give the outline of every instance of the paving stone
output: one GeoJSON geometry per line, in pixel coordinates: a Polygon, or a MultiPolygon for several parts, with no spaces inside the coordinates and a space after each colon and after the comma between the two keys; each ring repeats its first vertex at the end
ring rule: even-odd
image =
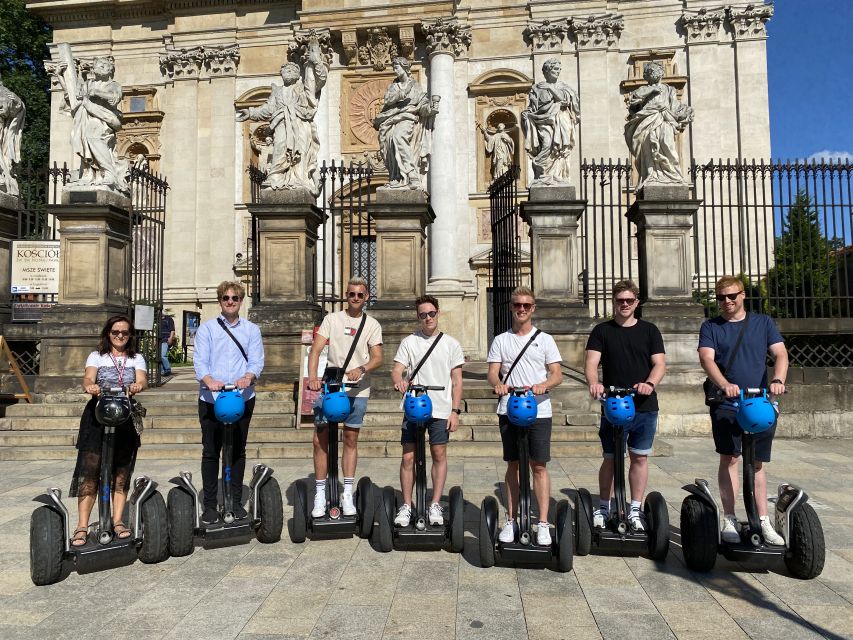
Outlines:
{"type": "Polygon", "coordinates": [[[624,612],[608,612],[596,613],[595,619],[602,637],[606,640],[623,640],[628,637],[634,640],[665,640],[670,639],[675,640],[675,635],[661,616],[656,613],[632,613],[628,615],[624,612]]]}
{"type": "Polygon", "coordinates": [[[317,640],[324,639],[359,640],[381,639],[388,616],[389,606],[375,606],[330,605],[324,609],[309,638],[317,640]]]}

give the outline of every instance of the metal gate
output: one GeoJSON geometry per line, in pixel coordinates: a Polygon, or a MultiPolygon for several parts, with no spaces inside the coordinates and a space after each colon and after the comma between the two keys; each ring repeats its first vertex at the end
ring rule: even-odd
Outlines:
{"type": "Polygon", "coordinates": [[[521,240],[520,235],[521,223],[519,211],[517,182],[520,174],[520,167],[513,165],[489,186],[491,235],[492,235],[491,270],[492,279],[490,290],[492,319],[489,324],[492,332],[489,336],[489,340],[511,328],[511,312],[509,306],[512,290],[521,284],[521,240]]]}

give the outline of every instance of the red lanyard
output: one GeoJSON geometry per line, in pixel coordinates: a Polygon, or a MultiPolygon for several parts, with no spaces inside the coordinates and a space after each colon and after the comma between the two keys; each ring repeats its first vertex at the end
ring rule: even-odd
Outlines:
{"type": "Polygon", "coordinates": [[[110,353],[110,357],[112,361],[118,375],[118,380],[119,386],[123,386],[123,374],[126,367],[127,359],[125,355],[122,363],[121,369],[119,369],[118,363],[115,357],[110,353]]]}

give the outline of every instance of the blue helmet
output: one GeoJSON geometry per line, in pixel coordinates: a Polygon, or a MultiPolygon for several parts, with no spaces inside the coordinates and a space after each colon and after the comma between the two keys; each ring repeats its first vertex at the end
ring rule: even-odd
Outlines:
{"type": "Polygon", "coordinates": [[[537,417],[537,403],[532,391],[528,390],[526,394],[520,396],[512,394],[508,399],[507,406],[507,415],[510,422],[518,427],[527,428],[534,425],[537,417]]]}
{"type": "Polygon", "coordinates": [[[605,417],[613,426],[624,426],[631,423],[634,419],[636,414],[634,398],[629,394],[624,396],[611,396],[606,398],[603,403],[605,417]]]}
{"type": "Polygon", "coordinates": [[[218,395],[214,403],[214,412],[216,419],[220,422],[227,424],[232,424],[238,422],[243,416],[245,408],[245,403],[241,391],[237,389],[229,391],[221,391],[218,395]]]}
{"type": "Polygon", "coordinates": [[[762,396],[748,398],[744,398],[742,390],[737,415],[737,421],[740,426],[745,432],[754,434],[761,433],[771,428],[774,424],[776,420],[776,411],[773,405],[766,397],[766,390],[762,396]]]}
{"type": "Polygon", "coordinates": [[[431,419],[432,415],[432,402],[430,398],[427,394],[416,395],[410,392],[405,396],[404,407],[405,417],[407,421],[415,423],[424,423],[431,419]]]}
{"type": "Polygon", "coordinates": [[[131,417],[131,411],[128,399],[124,397],[111,395],[103,395],[98,400],[95,409],[95,417],[98,423],[104,426],[112,427],[116,427],[128,421],[131,417]]]}
{"type": "Polygon", "coordinates": [[[345,391],[341,391],[329,392],[327,386],[322,401],[322,409],[323,415],[328,422],[339,423],[345,421],[351,411],[351,407],[349,397],[345,391]]]}

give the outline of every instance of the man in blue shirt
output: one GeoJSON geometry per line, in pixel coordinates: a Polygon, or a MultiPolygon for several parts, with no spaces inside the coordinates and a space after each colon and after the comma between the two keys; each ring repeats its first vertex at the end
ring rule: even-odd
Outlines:
{"type": "Polygon", "coordinates": [[[242,488],[245,469],[245,447],[255,400],[253,385],[260,375],[264,365],[264,354],[260,330],[256,325],[238,316],[246,292],[240,283],[226,281],[217,286],[217,297],[222,311],[218,318],[203,323],[198,329],[195,339],[194,364],[196,376],[200,383],[199,418],[201,424],[203,449],[201,471],[202,475],[204,511],[202,517],[202,523],[211,524],[218,522],[217,499],[219,459],[223,441],[223,425],[216,420],[214,412],[214,394],[227,384],[233,384],[241,390],[246,403],[244,416],[235,426],[234,448],[232,470],[232,486],[237,506],[234,513],[239,520],[248,514],[242,506],[242,488]]]}
{"type": "MultiPolygon", "coordinates": [[[[711,382],[718,386],[729,400],[738,397],[741,389],[754,388],[768,388],[772,395],[782,395],[785,391],[785,380],[788,370],[788,355],[781,334],[771,318],[763,314],[747,313],[744,307],[745,294],[742,281],[738,277],[724,276],[716,282],[715,291],[721,314],[704,322],[700,330],[698,351],[701,365],[711,382]],[[768,386],[766,358],[768,350],[775,360],[772,378],[768,386]],[[742,342],[732,359],[741,329],[743,333],[742,342]]],[[[735,410],[729,402],[711,405],[710,414],[716,451],[720,454],[718,481],[724,515],[721,536],[724,541],[735,543],[740,541],[735,513],[735,500],[739,486],[738,464],[741,453],[742,431],[737,423],[735,410]]],[[[776,428],[776,424],[769,430],[754,436],[755,452],[755,500],[760,518],[762,535],[769,544],[782,545],[785,541],[775,530],[768,514],[767,483],[764,463],[770,462],[771,447],[776,428]]]]}
{"type": "Polygon", "coordinates": [[[171,316],[164,313],[161,320],[160,335],[160,348],[161,364],[164,376],[171,376],[171,366],[168,357],[169,348],[173,345],[176,337],[174,320],[171,316]]]}

